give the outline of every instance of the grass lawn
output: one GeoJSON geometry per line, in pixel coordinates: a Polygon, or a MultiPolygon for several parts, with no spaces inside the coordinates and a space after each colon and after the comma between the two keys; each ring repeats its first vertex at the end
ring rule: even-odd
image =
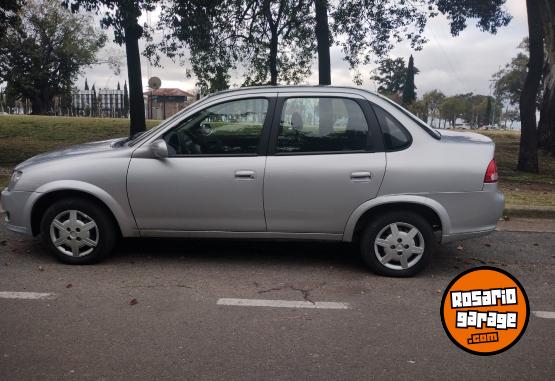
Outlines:
{"type": "MultiPolygon", "coordinates": [[[[38,116],[0,116],[0,188],[6,185],[13,166],[30,157],[43,152],[80,143],[126,136],[128,132],[128,119],[58,117],[38,116]]],[[[542,173],[538,175],[515,171],[518,153],[519,133],[515,131],[478,131],[493,139],[496,144],[496,158],[500,173],[500,187],[505,193],[507,200],[507,206],[550,206],[555,207],[555,158],[540,153],[540,169],[542,173]]],[[[149,128],[155,126],[160,121],[146,121],[149,128]]]]}

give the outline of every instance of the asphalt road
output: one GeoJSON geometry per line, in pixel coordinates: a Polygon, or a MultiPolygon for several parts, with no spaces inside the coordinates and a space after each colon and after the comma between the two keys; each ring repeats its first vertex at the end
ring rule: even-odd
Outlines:
{"type": "Polygon", "coordinates": [[[528,294],[532,310],[555,311],[555,234],[498,232],[485,238],[442,246],[431,267],[419,276],[411,279],[394,279],[375,276],[365,270],[350,246],[341,244],[168,240],[135,240],[122,242],[116,255],[99,265],[78,267],[59,264],[43,252],[38,242],[11,234],[0,225],[0,292],[17,291],[52,293],[52,299],[30,300],[0,298],[0,380],[50,379],[56,380],[121,379],[246,380],[458,379],[553,379],[555,372],[555,320],[531,316],[527,331],[519,342],[507,352],[494,356],[482,357],[463,352],[448,340],[441,326],[439,308],[443,290],[454,276],[466,269],[484,264],[504,268],[520,280],[528,294]],[[227,306],[216,304],[220,298],[272,299],[348,303],[352,308],[340,310],[227,306]]]}

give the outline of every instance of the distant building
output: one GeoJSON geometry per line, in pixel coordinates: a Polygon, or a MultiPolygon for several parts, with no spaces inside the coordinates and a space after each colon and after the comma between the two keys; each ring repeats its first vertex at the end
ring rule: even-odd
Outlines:
{"type": "Polygon", "coordinates": [[[116,89],[100,89],[96,91],[93,84],[92,89],[78,90],[72,94],[72,107],[75,115],[79,115],[101,117],[127,117],[124,114],[124,90],[116,89]]]}
{"type": "Polygon", "coordinates": [[[96,110],[97,99],[96,98],[96,90],[78,90],[72,94],[72,106],[75,114],[88,116],[93,114],[93,110],[96,110]]]}
{"type": "Polygon", "coordinates": [[[168,118],[184,108],[195,100],[194,94],[175,88],[160,88],[155,90],[151,90],[144,93],[146,105],[146,115],[147,119],[155,119],[162,120],[168,118]]]}

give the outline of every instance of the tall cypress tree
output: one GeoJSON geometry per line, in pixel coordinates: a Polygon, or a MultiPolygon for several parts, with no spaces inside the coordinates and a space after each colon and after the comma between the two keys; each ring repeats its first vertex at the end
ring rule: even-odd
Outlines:
{"type": "Polygon", "coordinates": [[[86,77],[85,81],[85,85],[84,90],[89,90],[89,87],[88,82],[86,77]]]}
{"type": "Polygon", "coordinates": [[[413,103],[416,99],[416,88],[414,82],[415,73],[414,62],[413,56],[411,54],[409,61],[406,73],[404,87],[403,85],[402,101],[404,106],[407,106],[413,103]]]}
{"type": "Polygon", "coordinates": [[[125,81],[124,85],[124,89],[123,108],[123,113],[126,118],[129,116],[129,97],[127,85],[127,82],[125,81]]]}

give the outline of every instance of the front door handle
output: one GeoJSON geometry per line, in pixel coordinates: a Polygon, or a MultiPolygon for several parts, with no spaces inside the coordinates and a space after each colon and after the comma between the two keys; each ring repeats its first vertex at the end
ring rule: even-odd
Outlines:
{"type": "Polygon", "coordinates": [[[250,170],[237,170],[239,171],[235,171],[235,178],[239,180],[250,180],[255,178],[255,172],[250,170]]]}
{"type": "Polygon", "coordinates": [[[358,172],[352,172],[350,177],[353,182],[369,182],[371,179],[371,173],[369,172],[362,171],[358,172]]]}

